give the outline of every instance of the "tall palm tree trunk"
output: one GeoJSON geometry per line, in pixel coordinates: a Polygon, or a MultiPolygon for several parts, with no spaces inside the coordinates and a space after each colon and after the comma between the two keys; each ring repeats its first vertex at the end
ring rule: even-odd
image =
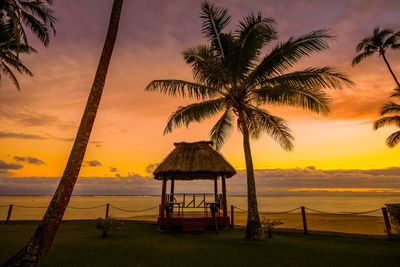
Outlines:
{"type": "Polygon", "coordinates": [[[38,266],[50,248],[60,225],[65,211],[67,207],[77,179],[85,153],[101,98],[102,93],[114,45],[116,40],[121,10],[123,0],[114,0],[108,31],[94,80],[87,103],[74,144],[64,172],[58,187],[46,212],[41,222],[30,240],[25,247],[2,266],[38,266]]]}
{"type": "Polygon", "coordinates": [[[257,199],[254,172],[253,164],[250,145],[250,138],[249,133],[248,126],[246,122],[244,112],[239,110],[239,119],[242,131],[243,137],[243,143],[245,159],[246,164],[247,180],[248,211],[248,215],[246,229],[246,239],[253,240],[264,240],[264,234],[261,225],[259,216],[257,199]]]}
{"type": "Polygon", "coordinates": [[[385,53],[381,53],[382,56],[390,72],[396,83],[398,88],[400,89],[400,84],[391,67],[385,55],[385,53]]]}

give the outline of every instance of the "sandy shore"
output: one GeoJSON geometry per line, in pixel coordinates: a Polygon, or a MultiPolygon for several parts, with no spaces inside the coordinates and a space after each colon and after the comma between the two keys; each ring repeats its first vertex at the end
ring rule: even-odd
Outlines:
{"type": "MultiPolygon", "coordinates": [[[[385,235],[385,229],[384,222],[382,217],[359,215],[339,215],[317,214],[310,213],[306,215],[307,221],[307,225],[309,230],[338,232],[356,234],[379,235],[385,235]]],[[[303,229],[302,218],[300,213],[274,214],[268,214],[260,213],[261,220],[266,219],[275,220],[279,220],[284,223],[277,228],[299,229],[303,229]]],[[[235,225],[241,226],[245,226],[247,218],[247,213],[241,212],[235,212],[235,225]]],[[[152,221],[156,222],[158,216],[136,216],[138,217],[120,218],[124,219],[146,221],[152,221]]]]}

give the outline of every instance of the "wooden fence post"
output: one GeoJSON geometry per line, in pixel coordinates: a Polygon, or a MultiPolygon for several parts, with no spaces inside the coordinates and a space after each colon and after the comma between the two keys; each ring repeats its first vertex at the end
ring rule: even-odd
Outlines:
{"type": "Polygon", "coordinates": [[[11,203],[9,206],[8,213],[6,221],[6,224],[8,224],[10,220],[12,212],[13,206],[11,203]]]}
{"type": "Polygon", "coordinates": [[[387,209],[384,207],[383,206],[382,211],[384,220],[386,229],[387,236],[388,240],[392,240],[391,232],[391,228],[388,214],[387,209]]]}
{"type": "Polygon", "coordinates": [[[306,215],[304,206],[301,206],[302,219],[303,223],[304,233],[306,236],[308,233],[306,218],[306,215]]]}
{"type": "Polygon", "coordinates": [[[233,229],[234,227],[234,207],[235,206],[231,205],[231,221],[230,228],[233,229]]]}
{"type": "Polygon", "coordinates": [[[106,207],[106,211],[105,218],[106,220],[109,216],[109,205],[111,205],[107,203],[106,207]]]}

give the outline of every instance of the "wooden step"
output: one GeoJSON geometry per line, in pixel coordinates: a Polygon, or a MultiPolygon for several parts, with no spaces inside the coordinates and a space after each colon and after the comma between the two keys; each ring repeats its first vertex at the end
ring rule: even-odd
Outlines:
{"type": "Polygon", "coordinates": [[[184,222],[182,226],[182,231],[186,232],[193,231],[205,231],[205,224],[202,222],[197,222],[192,221],[188,222],[184,222]]]}

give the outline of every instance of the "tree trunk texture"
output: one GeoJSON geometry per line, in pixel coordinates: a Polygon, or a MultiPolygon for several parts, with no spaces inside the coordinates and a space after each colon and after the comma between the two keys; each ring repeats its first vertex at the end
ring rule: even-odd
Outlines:
{"type": "Polygon", "coordinates": [[[246,164],[247,180],[248,211],[248,215],[246,229],[246,239],[251,240],[264,240],[265,238],[263,230],[261,226],[258,209],[254,172],[250,146],[250,141],[249,132],[245,116],[243,111],[239,111],[239,119],[241,126],[243,137],[243,143],[245,159],[246,164]]]}
{"type": "Polygon", "coordinates": [[[114,0],[108,31],[98,66],[84,113],[82,117],[78,132],[64,172],[57,189],[45,214],[40,224],[26,246],[22,249],[13,257],[1,266],[39,266],[51,246],[62,220],[65,211],[67,207],[77,179],[81,166],[99,105],[112,53],[117,36],[119,21],[123,0],[114,0]]]}
{"type": "Polygon", "coordinates": [[[397,85],[397,88],[400,89],[400,84],[391,67],[385,55],[385,53],[381,53],[382,56],[389,70],[389,71],[394,79],[397,85]]]}

